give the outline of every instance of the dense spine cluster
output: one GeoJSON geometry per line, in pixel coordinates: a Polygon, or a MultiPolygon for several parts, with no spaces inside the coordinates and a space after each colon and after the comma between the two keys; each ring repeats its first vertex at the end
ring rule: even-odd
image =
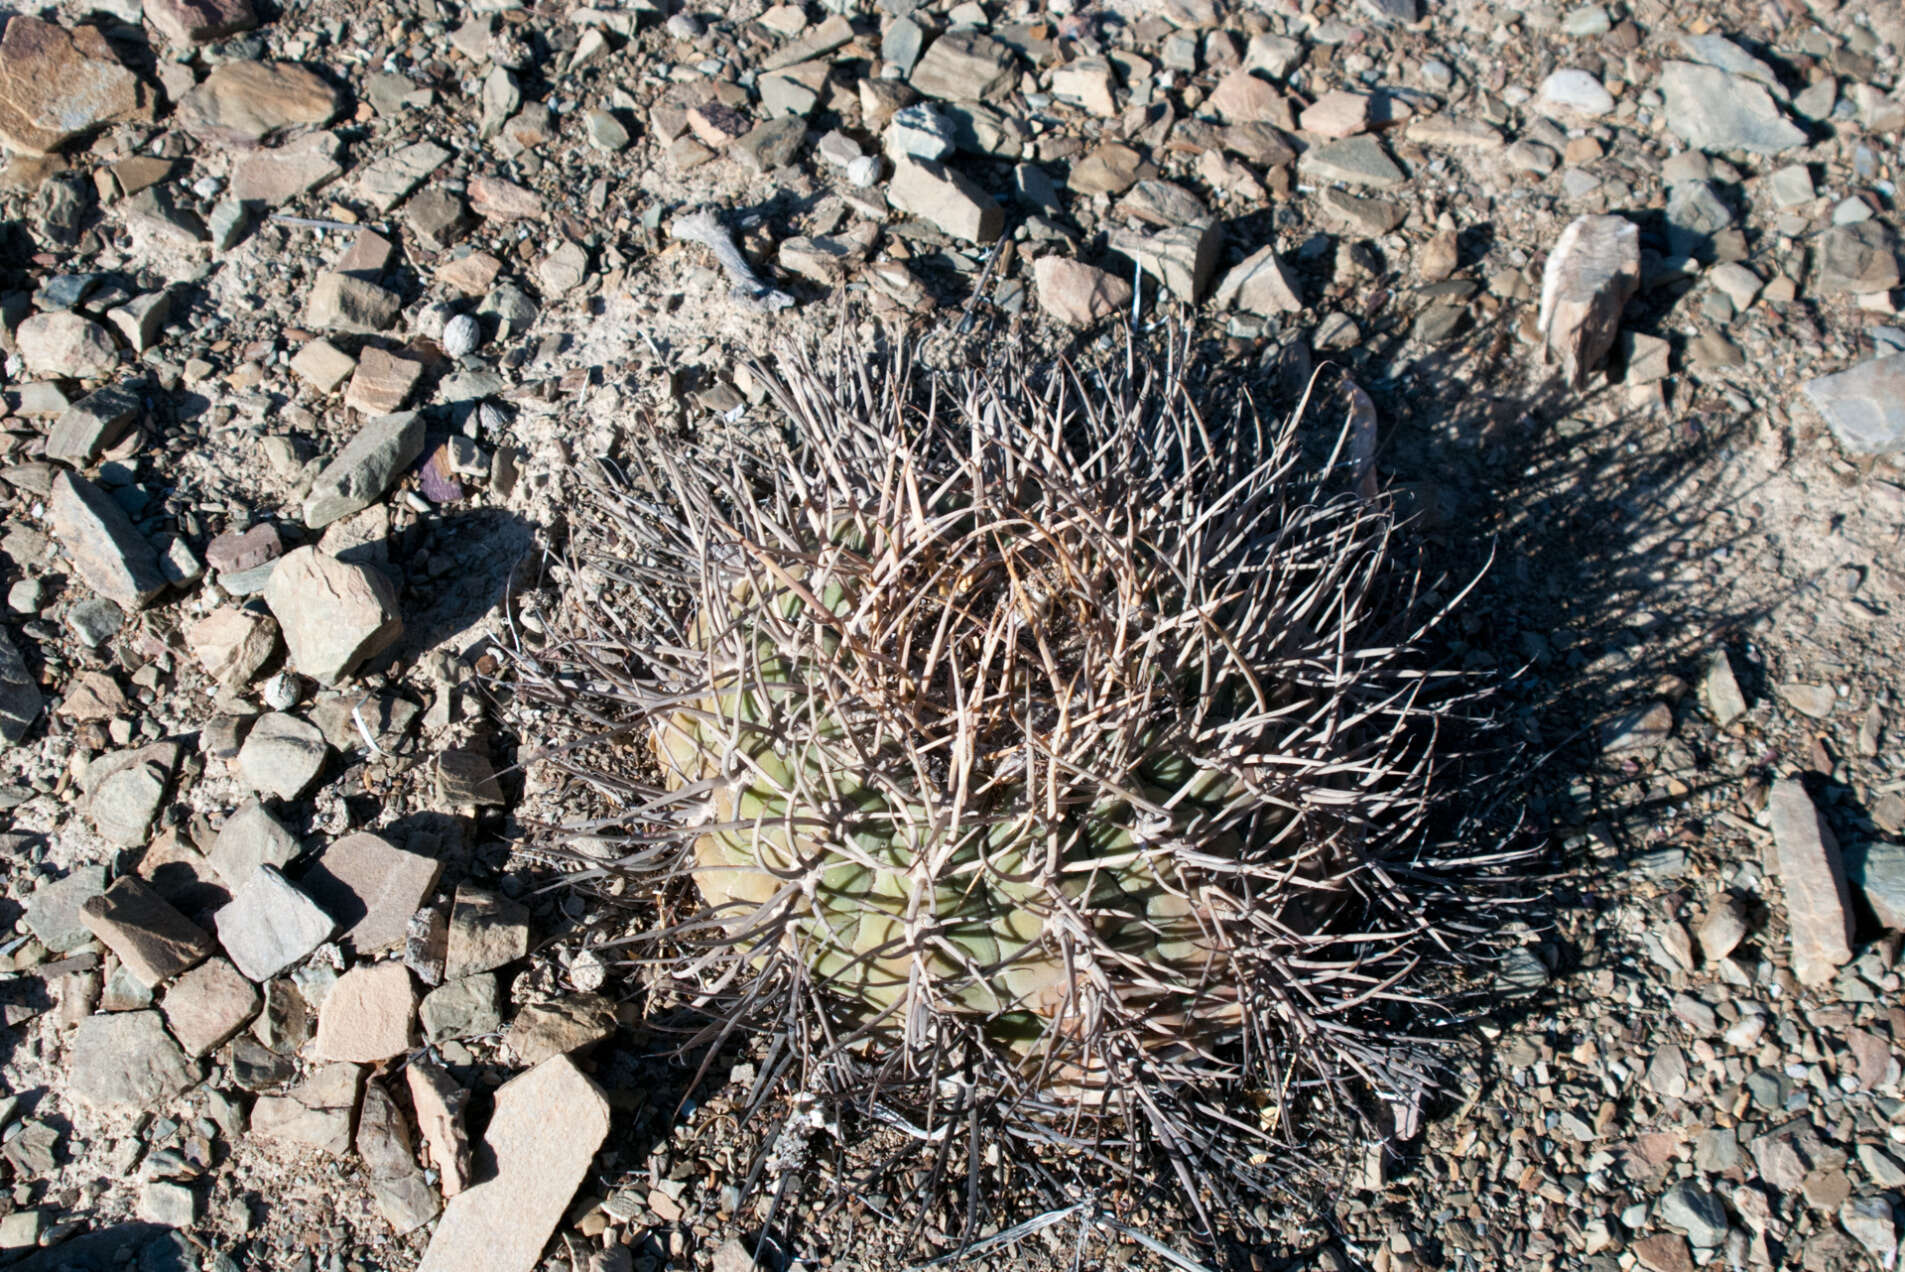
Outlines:
{"type": "Polygon", "coordinates": [[[773,1033],[780,1076],[810,1102],[903,1128],[944,1174],[977,1190],[987,1146],[1061,1145],[1092,1170],[1160,1160],[1211,1229],[1218,1203],[1273,1186],[1310,1129],[1412,1115],[1432,1080],[1442,972],[1467,957],[1462,874],[1487,863],[1445,854],[1431,828],[1452,696],[1418,656],[1426,614],[1415,571],[1397,561],[1393,511],[1334,464],[1301,460],[1295,420],[1272,427],[1241,406],[1207,418],[1179,360],[1126,353],[1094,371],[1001,359],[982,370],[934,374],[845,345],[823,369],[799,353],[783,357],[750,433],[645,453],[604,483],[577,556],[601,588],[573,610],[566,641],[523,660],[521,685],[653,760],[641,779],[616,779],[563,752],[621,807],[592,833],[621,845],[606,872],[685,900],[639,936],[714,1020],[773,1033]]]}

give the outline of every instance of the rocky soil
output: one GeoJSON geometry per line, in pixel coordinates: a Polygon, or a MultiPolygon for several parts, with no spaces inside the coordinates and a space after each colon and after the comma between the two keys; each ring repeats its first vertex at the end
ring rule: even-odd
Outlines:
{"type": "MultiPolygon", "coordinates": [[[[1270,1268],[1893,1268],[1904,1218],[1905,765],[1897,684],[1905,638],[1905,331],[1899,324],[1905,13],[1893,0],[1266,0],[651,3],[103,0],[0,12],[0,572],[0,907],[0,1259],[30,1269],[749,1269],[772,1196],[742,1195],[755,1142],[735,1126],[755,1071],[743,1046],[694,1087],[602,942],[620,929],[518,846],[526,823],[561,817],[562,784],[515,762],[548,740],[483,689],[553,615],[576,485],[595,460],[745,415],[763,395],[744,358],[850,321],[930,344],[1014,338],[1082,349],[1165,319],[1283,410],[1320,366],[1319,430],[1361,398],[1377,408],[1380,467],[1455,580],[1484,567],[1456,651],[1499,683],[1521,760],[1505,790],[1553,879],[1448,1095],[1412,1135],[1335,1148],[1331,1190],[1247,1217],[1255,1249],[1211,1252],[1137,1201],[1101,1212],[1185,1258],[1270,1268]]],[[[901,1266],[886,1215],[825,1216],[790,1201],[764,1265],[901,1266]]],[[[1162,1265],[1168,1256],[1082,1211],[981,1257],[995,1266],[1162,1265]]]]}

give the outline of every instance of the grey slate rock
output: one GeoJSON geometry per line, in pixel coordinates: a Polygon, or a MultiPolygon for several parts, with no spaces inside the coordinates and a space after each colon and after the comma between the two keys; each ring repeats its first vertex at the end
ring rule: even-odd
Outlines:
{"type": "Polygon", "coordinates": [[[304,503],[303,520],[309,528],[318,529],[369,506],[384,495],[402,472],[422,454],[425,430],[422,416],[414,410],[372,418],[319,475],[304,503]]]}
{"type": "Polygon", "coordinates": [[[1847,370],[1807,381],[1801,391],[1824,419],[1841,446],[1850,453],[1865,456],[1905,452],[1905,352],[1868,360],[1847,370]]]}
{"type": "Polygon", "coordinates": [[[200,1079],[199,1065],[189,1060],[165,1030],[157,1010],[97,1014],[80,1021],[70,1044],[69,1090],[83,1102],[96,1108],[152,1110],[188,1089],[200,1079]]]}
{"type": "Polygon", "coordinates": [[[1669,61],[1663,65],[1658,82],[1666,103],[1664,115],[1670,127],[1687,145],[1704,150],[1725,151],[1738,150],[1758,154],[1774,154],[1806,144],[1807,135],[1784,117],[1770,92],[1755,81],[1712,67],[1691,62],[1669,61]]]}
{"type": "Polygon", "coordinates": [[[234,964],[253,982],[264,982],[308,956],[331,935],[336,926],[330,916],[270,866],[261,866],[235,893],[232,901],[215,914],[218,938],[234,964]]]}
{"type": "Polygon", "coordinates": [[[54,478],[50,503],[52,529],[79,576],[94,592],[131,610],[141,609],[167,587],[153,545],[140,535],[121,506],[88,480],[63,471],[54,478]]]}
{"type": "Polygon", "coordinates": [[[1849,882],[1861,892],[1877,918],[1887,929],[1905,932],[1905,846],[1887,842],[1863,842],[1845,850],[1844,863],[1849,882]]]}
{"type": "Polygon", "coordinates": [[[100,388],[77,401],[57,418],[50,429],[45,448],[46,457],[79,467],[86,467],[122,438],[142,411],[143,404],[137,385],[113,384],[100,388]]]}
{"type": "Polygon", "coordinates": [[[19,650],[8,633],[0,628],[0,738],[8,745],[18,744],[25,736],[42,709],[45,702],[37,681],[30,672],[19,650]]]}
{"type": "Polygon", "coordinates": [[[27,903],[25,921],[29,930],[54,954],[70,953],[93,940],[92,930],[81,919],[84,904],[106,891],[107,871],[104,865],[86,865],[78,868],[63,878],[37,887],[27,903]]]}
{"type": "Polygon", "coordinates": [[[1697,1247],[1714,1248],[1722,1243],[1730,1226],[1724,1204],[1714,1195],[1692,1181],[1682,1180],[1666,1191],[1659,1200],[1656,1213],[1663,1222],[1686,1233],[1691,1243],[1697,1247]]]}

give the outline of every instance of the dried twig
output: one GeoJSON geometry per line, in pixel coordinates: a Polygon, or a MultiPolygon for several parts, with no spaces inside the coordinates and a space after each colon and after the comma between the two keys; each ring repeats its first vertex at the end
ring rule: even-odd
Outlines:
{"type": "Polygon", "coordinates": [[[773,312],[796,304],[794,297],[773,287],[760,278],[718,218],[711,211],[703,210],[695,213],[677,217],[669,224],[672,238],[703,244],[712,251],[718,263],[735,283],[731,295],[744,303],[767,312],[773,312]]]}

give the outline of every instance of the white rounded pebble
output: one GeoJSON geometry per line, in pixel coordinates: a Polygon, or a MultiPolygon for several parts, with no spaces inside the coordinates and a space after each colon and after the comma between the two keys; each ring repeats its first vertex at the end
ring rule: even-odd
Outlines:
{"type": "Polygon", "coordinates": [[[459,314],[445,322],[442,337],[442,346],[446,354],[453,358],[459,359],[471,353],[481,342],[481,329],[475,318],[468,314],[459,314]]]}

